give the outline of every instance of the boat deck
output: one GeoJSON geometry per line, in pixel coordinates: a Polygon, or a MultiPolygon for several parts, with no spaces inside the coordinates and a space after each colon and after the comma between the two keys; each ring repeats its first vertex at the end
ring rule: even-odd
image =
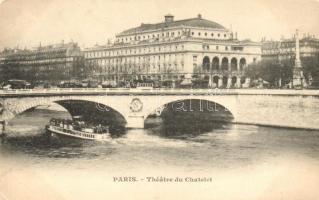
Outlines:
{"type": "Polygon", "coordinates": [[[47,128],[47,130],[53,133],[62,135],[71,137],[83,139],[90,140],[99,140],[97,141],[109,140],[110,138],[110,134],[108,133],[90,133],[79,131],[72,129],[68,129],[56,126],[50,125],[47,128]]]}

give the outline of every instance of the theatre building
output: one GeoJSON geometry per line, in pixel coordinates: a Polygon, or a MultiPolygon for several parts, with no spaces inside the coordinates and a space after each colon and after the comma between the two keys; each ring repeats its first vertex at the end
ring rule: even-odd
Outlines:
{"type": "Polygon", "coordinates": [[[86,67],[92,69],[94,77],[102,81],[109,80],[113,80],[117,82],[135,80],[151,80],[159,82],[169,81],[182,83],[184,79],[198,80],[208,87],[241,87],[245,80],[244,68],[249,64],[261,60],[261,44],[248,40],[240,41],[233,32],[218,23],[205,19],[200,15],[194,18],[179,20],[174,20],[174,16],[170,15],[166,15],[163,22],[151,24],[142,24],[137,27],[128,29],[116,35],[115,42],[104,46],[95,46],[92,48],[84,49],[85,63],[86,67]]]}

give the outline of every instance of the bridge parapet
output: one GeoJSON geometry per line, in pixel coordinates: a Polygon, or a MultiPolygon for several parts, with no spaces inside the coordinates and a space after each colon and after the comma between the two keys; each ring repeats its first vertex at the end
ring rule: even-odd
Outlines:
{"type": "Polygon", "coordinates": [[[51,89],[31,89],[9,90],[0,90],[0,98],[24,96],[43,95],[43,96],[52,95],[68,94],[73,95],[79,94],[88,95],[92,94],[111,95],[127,95],[131,94],[133,95],[137,94],[152,95],[190,95],[254,95],[285,95],[292,96],[290,95],[303,96],[319,96],[319,90],[291,90],[269,89],[217,89],[219,88],[211,89],[187,89],[165,88],[152,88],[148,89],[130,88],[55,88],[51,89]]]}

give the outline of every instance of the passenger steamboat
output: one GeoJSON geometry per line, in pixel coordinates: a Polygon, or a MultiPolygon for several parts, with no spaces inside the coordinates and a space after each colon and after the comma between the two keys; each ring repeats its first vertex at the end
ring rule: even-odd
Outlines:
{"type": "Polygon", "coordinates": [[[61,119],[57,119],[53,118],[46,127],[46,131],[51,134],[55,134],[59,136],[65,136],[73,138],[81,139],[86,140],[107,141],[111,140],[110,139],[109,127],[100,125],[96,126],[91,126],[87,125],[84,121],[71,120],[61,119]]]}

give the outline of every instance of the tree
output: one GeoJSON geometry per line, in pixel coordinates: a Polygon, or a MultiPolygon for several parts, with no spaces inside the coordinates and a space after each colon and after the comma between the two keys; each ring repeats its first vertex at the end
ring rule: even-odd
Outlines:
{"type": "Polygon", "coordinates": [[[261,77],[262,67],[261,62],[257,62],[259,63],[253,63],[247,66],[247,68],[245,68],[245,75],[253,80],[255,80],[261,77]]]}
{"type": "Polygon", "coordinates": [[[304,75],[307,81],[309,81],[310,77],[312,78],[312,85],[317,86],[319,86],[319,53],[318,53],[314,55],[309,57],[305,57],[301,58],[303,70],[304,71],[304,75]]]}
{"type": "Polygon", "coordinates": [[[277,87],[281,85],[289,83],[292,79],[292,67],[291,62],[289,59],[285,60],[281,60],[281,61],[273,59],[264,59],[262,61],[248,65],[248,66],[245,70],[245,72],[246,76],[251,78],[252,80],[256,80],[260,78],[268,82],[269,82],[270,86],[277,87]]]}
{"type": "Polygon", "coordinates": [[[294,60],[292,59],[284,59],[280,61],[280,75],[282,79],[281,82],[282,80],[282,85],[284,85],[290,83],[292,81],[293,75],[294,60]]]}

